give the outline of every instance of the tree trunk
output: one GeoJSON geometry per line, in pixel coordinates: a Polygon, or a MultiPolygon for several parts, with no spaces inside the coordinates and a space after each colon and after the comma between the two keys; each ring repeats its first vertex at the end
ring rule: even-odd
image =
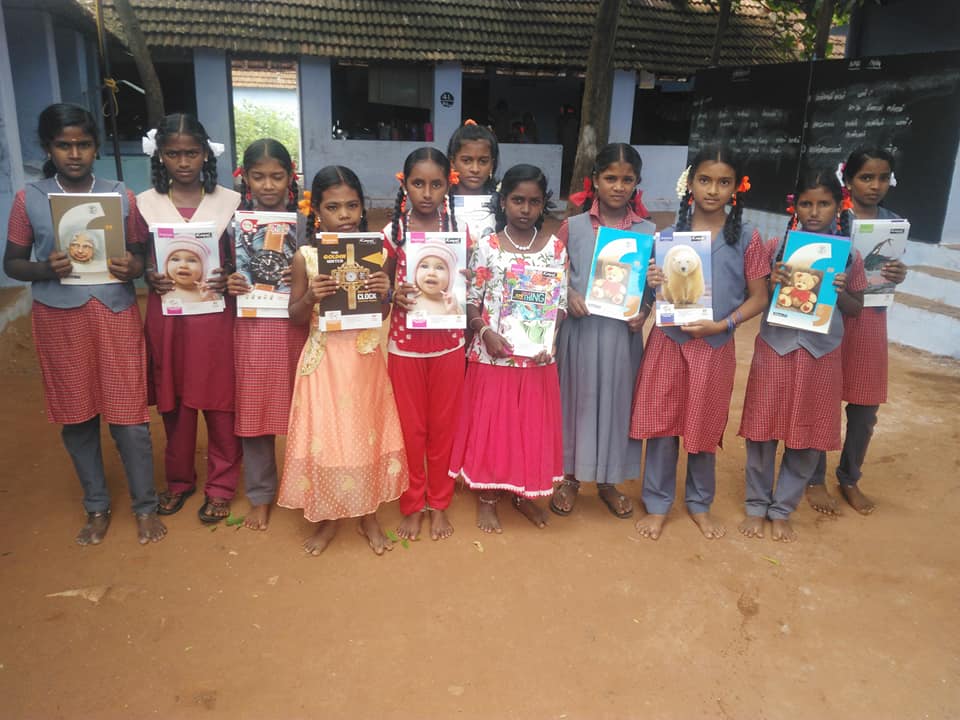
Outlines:
{"type": "Polygon", "coordinates": [[[723,38],[729,25],[732,7],[732,0],[719,0],[719,5],[717,26],[714,38],[714,44],[711,53],[710,66],[715,66],[719,65],[723,38]]]}
{"type": "Polygon", "coordinates": [[[570,185],[571,190],[578,190],[582,185],[583,178],[591,174],[598,149],[606,144],[608,138],[613,75],[613,65],[617,28],[623,0],[600,0],[599,7],[588,59],[581,113],[579,138],[570,185]]]}
{"type": "Polygon", "coordinates": [[[819,59],[823,59],[826,55],[835,6],[835,0],[820,0],[817,9],[815,20],[816,34],[814,46],[814,58],[819,59]]]}
{"type": "Polygon", "coordinates": [[[144,88],[147,108],[147,115],[149,127],[156,127],[160,120],[165,115],[162,90],[161,86],[142,32],[137,19],[128,0],[113,0],[113,5],[122,25],[126,38],[126,42],[135,62],[144,88]]]}

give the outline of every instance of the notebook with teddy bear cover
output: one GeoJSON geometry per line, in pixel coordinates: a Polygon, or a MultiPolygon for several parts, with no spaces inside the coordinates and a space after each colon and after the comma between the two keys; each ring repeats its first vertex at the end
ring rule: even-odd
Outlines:
{"type": "Polygon", "coordinates": [[[713,321],[712,294],[712,238],[710,232],[679,232],[668,229],[657,233],[655,245],[656,263],[666,278],[656,292],[656,325],[661,327],[678,326],[704,320],[713,321]]]}
{"type": "Polygon", "coordinates": [[[795,230],[788,233],[783,255],[783,263],[789,268],[790,284],[776,286],[766,320],[772,325],[795,328],[823,334],[829,333],[831,318],[836,306],[837,296],[833,283],[836,274],[844,271],[851,246],[850,239],[831,235],[824,235],[795,230]]]}
{"type": "Polygon", "coordinates": [[[598,231],[590,273],[590,279],[585,302],[591,314],[626,321],[637,315],[640,309],[646,282],[646,272],[653,245],[653,235],[639,233],[602,226],[598,231]]]}

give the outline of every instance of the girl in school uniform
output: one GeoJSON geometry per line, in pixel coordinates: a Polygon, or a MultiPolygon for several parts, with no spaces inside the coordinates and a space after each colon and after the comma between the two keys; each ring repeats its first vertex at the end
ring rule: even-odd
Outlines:
{"type": "MultiPolygon", "coordinates": [[[[195,455],[198,411],[203,411],[209,437],[205,501],[197,511],[201,522],[216,523],[229,515],[239,476],[241,444],[234,432],[234,382],[233,337],[235,302],[228,295],[223,313],[181,316],[163,316],[160,297],[174,288],[172,280],[154,267],[147,269],[146,278],[153,291],[149,294],[145,330],[151,370],[153,398],[162,417],[166,433],[165,467],[168,489],[160,494],[159,514],[176,514],[196,489],[195,455]]],[[[219,239],[220,265],[208,283],[217,293],[224,292],[232,255],[227,229],[240,202],[240,194],[217,184],[216,158],[224,147],[211,142],[201,123],[190,114],[169,114],[144,139],[144,150],[151,158],[154,187],[138,195],[138,204],[146,224],[167,223],[213,222],[219,239]]]]}
{"type": "MultiPolygon", "coordinates": [[[[560,393],[556,365],[552,352],[544,351],[532,358],[514,356],[509,342],[496,332],[503,301],[506,275],[517,265],[540,268],[564,266],[567,259],[565,247],[558,238],[539,234],[547,207],[547,181],[540,168],[523,164],[508,169],[494,198],[498,231],[477,244],[471,259],[472,280],[468,294],[468,322],[475,334],[469,350],[465,391],[450,466],[451,479],[461,474],[469,487],[478,491],[477,526],[485,532],[502,532],[496,506],[503,492],[512,494],[514,507],[539,528],[546,527],[546,513],[532,501],[553,494],[553,483],[562,477],[562,443],[560,393]]],[[[566,306],[566,287],[561,290],[559,306],[563,316],[566,306]]]]}
{"type": "MultiPolygon", "coordinates": [[[[256,530],[267,530],[270,507],[276,495],[278,479],[274,438],[287,432],[296,365],[308,333],[308,326],[292,324],[285,318],[240,317],[234,323],[234,366],[236,377],[235,413],[235,434],[241,438],[245,492],[251,506],[244,519],[245,527],[256,530]]],[[[297,212],[299,191],[293,162],[287,149],[273,138],[254,141],[244,152],[241,174],[241,209],[269,212],[297,212]]],[[[233,297],[252,291],[244,275],[234,272],[228,279],[228,291],[233,297]]],[[[298,247],[304,240],[304,222],[299,222],[295,241],[298,247]]],[[[289,286],[291,281],[290,267],[283,271],[282,281],[289,286]]]]}
{"type": "MultiPolygon", "coordinates": [[[[375,517],[380,504],[397,499],[408,486],[408,470],[396,405],[380,346],[380,329],[323,332],[319,328],[317,315],[325,299],[337,291],[336,280],[319,272],[318,250],[313,242],[299,249],[293,260],[289,312],[292,325],[308,328],[309,338],[299,360],[292,402],[284,468],[278,496],[279,506],[303,510],[305,519],[316,524],[314,533],[304,542],[304,550],[313,556],[322,553],[335,535],[339,518],[360,517],[358,529],[377,556],[393,548],[375,517]]],[[[327,166],[316,173],[309,196],[307,226],[312,241],[316,230],[341,233],[366,232],[363,189],[355,173],[342,166],[327,166]]],[[[383,271],[370,274],[364,289],[377,293],[386,304],[389,292],[389,277],[383,271]]]]}
{"type": "Polygon", "coordinates": [[[458,175],[458,182],[452,186],[455,217],[460,228],[468,228],[473,241],[478,242],[495,230],[495,219],[493,211],[488,209],[489,198],[496,185],[495,176],[499,160],[499,148],[496,138],[489,129],[468,118],[453,134],[448,143],[447,156],[453,169],[458,175]],[[483,208],[468,207],[464,200],[465,196],[475,196],[484,200],[483,208]]]}
{"type": "Polygon", "coordinates": [[[385,269],[395,288],[388,340],[388,371],[392,382],[403,432],[409,470],[409,487],[400,498],[400,509],[405,517],[397,529],[399,538],[414,540],[418,538],[424,513],[430,513],[431,539],[449,538],[453,530],[446,513],[454,492],[454,479],[448,476],[452,443],[464,374],[463,359],[464,330],[411,330],[406,327],[407,312],[414,306],[418,290],[406,281],[408,260],[405,235],[410,231],[431,232],[456,230],[457,226],[450,205],[451,167],[446,155],[431,147],[421,147],[406,157],[402,173],[397,174],[400,183],[392,221],[384,229],[384,245],[387,256],[385,269]]]}
{"type": "MultiPolygon", "coordinates": [[[[683,191],[676,231],[711,231],[713,314],[719,320],[695,322],[681,327],[652,328],[634,392],[630,437],[647,440],[642,497],[646,511],[635,524],[640,536],[656,540],[660,536],[666,516],[674,500],[680,437],[687,453],[686,500],[687,510],[705,537],[711,539],[725,535],[725,527],[709,513],[715,492],[715,454],[727,422],[736,366],[733,335],[736,327],[762,311],[766,304],[769,267],[759,233],[753,228],[743,226],[739,195],[749,190],[749,182],[731,152],[723,147],[707,147],[699,151],[677,185],[683,191]]],[[[653,289],[666,281],[663,271],[651,263],[647,284],[653,289]]]]}
{"type": "MultiPolygon", "coordinates": [[[[865,307],[858,315],[845,315],[842,349],[843,377],[843,399],[846,403],[846,432],[836,475],[842,497],[858,512],[865,515],[873,512],[876,504],[861,491],[858,485],[880,405],[887,401],[888,358],[887,315],[885,307],[865,307]]],[[[851,219],[892,219],[900,217],[881,205],[891,186],[895,185],[893,154],[881,148],[859,148],[850,155],[839,170],[849,197],[851,219]]],[[[829,515],[839,514],[836,500],[825,489],[826,459],[824,455],[808,490],[808,499],[815,509],[829,515]]],[[[901,260],[895,260],[885,264],[880,271],[887,281],[899,284],[906,278],[907,267],[901,260]]]]}
{"type": "Polygon", "coordinates": [[[100,433],[101,415],[106,420],[124,465],[140,543],[158,542],[167,531],[157,515],[157,495],[154,487],[152,449],[147,406],[146,354],[133,280],[141,275],[144,265],[144,239],[133,194],[119,182],[96,177],[92,171],[99,144],[96,121],[86,109],[65,103],[48,106],[39,116],[38,135],[48,158],[43,168],[44,180],[30,183],[16,194],[9,220],[3,270],[12,278],[32,283],[32,328],[44,386],[47,419],[62,425],[61,436],[80,480],[87,520],[75,539],[79,545],[99,544],[110,527],[111,503],[103,467],[100,433]],[[120,193],[126,240],[125,254],[107,259],[108,270],[121,282],[97,285],[62,285],[60,279],[69,276],[73,268],[70,257],[58,248],[48,196],[53,193],[120,193]]]}
{"type": "MultiPolygon", "coordinates": [[[[834,310],[828,334],[770,325],[764,314],[756,341],[744,402],[739,434],[746,439],[746,518],[738,528],[746,537],[763,537],[765,521],[770,519],[772,539],[789,543],[797,538],[789,519],[813,475],[823,452],[840,448],[840,400],[842,384],[841,344],[845,330],[840,310],[834,310]],[[774,465],[779,442],[784,443],[784,453],[774,489],[774,465]]],[[[842,188],[831,170],[807,172],[796,189],[794,214],[787,230],[798,228],[812,233],[849,235],[849,228],[838,216],[842,198],[842,188]]],[[[860,310],[866,281],[862,260],[858,253],[850,258],[845,272],[836,274],[833,284],[838,294],[838,306],[853,316],[860,310]]],[[[791,269],[782,262],[786,235],[771,251],[769,289],[771,296],[777,283],[788,284],[791,269]]]]}
{"type": "Polygon", "coordinates": [[[652,235],[656,229],[639,200],[638,186],[643,162],[635,149],[626,143],[607,144],[598,154],[586,191],[570,197],[582,203],[582,213],[565,220],[557,234],[569,255],[568,300],[569,316],[559,330],[557,353],[563,410],[564,476],[549,504],[552,512],[567,516],[574,508],[581,482],[596,482],[599,497],[617,518],[630,518],[634,512],[631,500],[618,491],[615,484],[641,476],[642,441],[629,438],[632,397],[626,390],[634,386],[643,352],[643,325],[652,306],[646,300],[638,315],[626,322],[610,318],[591,316],[585,302],[598,229],[603,226],[652,235]]]}

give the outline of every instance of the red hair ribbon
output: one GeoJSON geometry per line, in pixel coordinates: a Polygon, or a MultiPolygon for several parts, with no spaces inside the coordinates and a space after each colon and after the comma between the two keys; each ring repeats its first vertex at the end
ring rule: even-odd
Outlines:
{"type": "Polygon", "coordinates": [[[307,216],[312,212],[311,199],[312,193],[308,190],[303,191],[303,199],[298,202],[298,210],[302,215],[307,216]]]}
{"type": "Polygon", "coordinates": [[[449,184],[454,185],[459,184],[460,180],[460,175],[458,171],[454,169],[451,169],[448,176],[448,180],[449,184]]]}
{"type": "Polygon", "coordinates": [[[291,166],[292,174],[296,174],[297,170],[297,164],[295,160],[291,160],[291,166]]]}
{"type": "Polygon", "coordinates": [[[848,188],[844,187],[842,189],[842,194],[841,211],[849,210],[853,210],[853,205],[849,190],[848,188]]]}
{"type": "Polygon", "coordinates": [[[795,205],[796,199],[796,195],[792,193],[785,196],[787,204],[786,212],[791,215],[794,215],[796,211],[795,205]]]}
{"type": "Polygon", "coordinates": [[[242,167],[238,167],[234,170],[233,175],[233,177],[236,178],[241,176],[243,172],[243,168],[242,167]]]}
{"type": "Polygon", "coordinates": [[[634,211],[640,218],[647,218],[651,215],[642,202],[642,197],[643,191],[638,189],[634,193],[633,204],[634,211]]]}
{"type": "Polygon", "coordinates": [[[469,118],[464,121],[463,125],[466,126],[475,126],[478,124],[472,119],[469,118]]]}
{"type": "Polygon", "coordinates": [[[594,194],[592,183],[589,177],[584,177],[583,182],[583,190],[580,192],[570,194],[568,200],[578,206],[583,206],[587,200],[593,200],[594,194]]]}
{"type": "Polygon", "coordinates": [[[737,188],[736,193],[743,193],[748,192],[751,188],[749,176],[745,175],[741,179],[740,183],[737,188]]]}

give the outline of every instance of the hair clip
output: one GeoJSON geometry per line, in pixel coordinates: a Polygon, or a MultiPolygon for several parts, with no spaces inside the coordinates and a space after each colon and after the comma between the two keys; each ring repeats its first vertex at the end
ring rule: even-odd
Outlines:
{"type": "Polygon", "coordinates": [[[688,182],[689,174],[692,168],[688,165],[683,171],[679,177],[676,185],[677,197],[682,200],[688,189],[688,182]]]}
{"type": "Polygon", "coordinates": [[[157,149],[156,137],[157,129],[155,128],[148,131],[142,139],[142,150],[144,154],[151,157],[156,153],[157,149]]]}

